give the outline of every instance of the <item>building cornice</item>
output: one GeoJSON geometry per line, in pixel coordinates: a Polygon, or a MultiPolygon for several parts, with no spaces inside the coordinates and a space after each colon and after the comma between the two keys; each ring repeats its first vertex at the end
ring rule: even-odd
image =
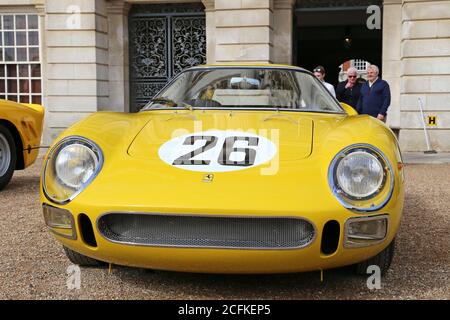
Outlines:
{"type": "Polygon", "coordinates": [[[45,7],[45,1],[41,0],[34,0],[33,3],[36,10],[39,16],[44,16],[46,12],[45,7]]]}
{"type": "Polygon", "coordinates": [[[293,9],[294,5],[296,4],[296,0],[274,0],[274,10],[287,9],[293,9]]]}
{"type": "Polygon", "coordinates": [[[127,15],[129,10],[131,6],[131,4],[123,0],[109,0],[107,6],[107,12],[110,14],[120,14],[127,15]]]}
{"type": "Polygon", "coordinates": [[[216,10],[215,9],[215,0],[202,0],[202,2],[205,7],[205,12],[212,11],[216,10]]]}

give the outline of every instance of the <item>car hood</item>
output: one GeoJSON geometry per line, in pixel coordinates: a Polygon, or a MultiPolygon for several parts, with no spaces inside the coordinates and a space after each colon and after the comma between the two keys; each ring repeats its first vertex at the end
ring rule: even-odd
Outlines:
{"type": "MultiPolygon", "coordinates": [[[[191,152],[192,154],[183,158],[189,161],[202,160],[209,161],[208,156],[213,161],[220,155],[227,138],[239,137],[245,141],[229,144],[230,153],[237,148],[252,149],[252,139],[257,138],[259,146],[255,146],[256,160],[266,162],[275,157],[281,161],[297,160],[309,157],[312,151],[313,131],[313,121],[310,117],[294,112],[282,112],[228,111],[224,110],[216,111],[183,111],[176,112],[172,111],[147,111],[152,113],[151,119],[136,136],[128,150],[128,154],[135,158],[152,160],[159,159],[169,164],[191,152]],[[198,140],[202,137],[206,137],[204,141],[186,141],[193,138],[198,140]],[[258,158],[261,152],[270,153],[258,158]],[[166,155],[173,153],[172,157],[166,155]]],[[[235,160],[239,162],[239,150],[235,152],[235,159],[230,155],[230,161],[235,160]]],[[[245,158],[245,149],[241,156],[245,158]]]]}
{"type": "MultiPolygon", "coordinates": [[[[349,117],[335,114],[292,112],[271,112],[206,110],[184,111],[152,111],[134,114],[112,113],[97,113],[71,127],[61,135],[60,139],[72,135],[82,136],[95,142],[103,150],[104,160],[102,171],[76,199],[80,206],[96,204],[99,212],[119,210],[151,212],[217,213],[236,212],[251,214],[265,212],[269,215],[309,212],[331,212],[341,205],[330,191],[327,178],[329,165],[335,155],[350,144],[361,143],[370,143],[383,150],[390,159],[394,159],[395,140],[384,132],[388,130],[380,121],[364,116],[349,117]],[[251,167],[233,166],[234,172],[216,172],[218,166],[197,173],[191,168],[176,166],[161,159],[161,150],[178,138],[198,133],[205,136],[219,133],[230,129],[232,134],[245,132],[250,139],[254,134],[278,145],[273,166],[267,163],[251,167]]],[[[246,149],[251,140],[241,142],[238,148],[246,149]]],[[[218,142],[209,152],[222,144],[218,142]]]]}

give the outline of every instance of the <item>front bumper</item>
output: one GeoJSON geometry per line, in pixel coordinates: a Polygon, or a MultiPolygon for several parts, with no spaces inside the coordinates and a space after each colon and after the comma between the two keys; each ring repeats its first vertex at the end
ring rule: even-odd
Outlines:
{"type": "MultiPolygon", "coordinates": [[[[314,240],[303,248],[276,249],[196,248],[180,247],[167,247],[125,244],[112,242],[104,237],[99,231],[97,224],[98,218],[105,214],[104,208],[92,206],[85,206],[79,207],[75,202],[63,207],[72,213],[75,227],[75,239],[59,235],[55,237],[65,246],[84,255],[103,261],[115,264],[161,270],[207,273],[251,273],[255,274],[272,273],[288,273],[328,269],[357,263],[371,258],[383,250],[394,238],[400,222],[402,201],[393,201],[383,211],[367,215],[373,217],[381,214],[388,216],[389,220],[387,233],[385,238],[373,245],[367,247],[349,248],[344,245],[345,237],[345,223],[349,218],[362,217],[362,214],[356,214],[343,208],[332,213],[310,214],[299,214],[295,216],[309,221],[314,225],[315,233],[314,240]],[[328,221],[336,221],[339,225],[339,233],[337,249],[329,254],[324,254],[322,248],[323,230],[328,221]],[[88,217],[92,224],[96,245],[86,240],[80,221],[81,216],[88,217]]],[[[130,208],[123,208],[119,211],[135,211],[130,208]]],[[[239,216],[236,214],[227,214],[231,216],[239,216]]]]}

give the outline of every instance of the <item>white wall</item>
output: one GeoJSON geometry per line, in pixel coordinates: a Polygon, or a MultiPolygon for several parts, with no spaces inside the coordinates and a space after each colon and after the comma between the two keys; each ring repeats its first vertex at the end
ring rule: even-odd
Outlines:
{"type": "Polygon", "coordinates": [[[418,97],[424,102],[425,114],[437,116],[437,126],[428,128],[433,148],[437,150],[450,152],[450,1],[425,1],[403,0],[402,5],[401,79],[401,124],[400,141],[404,151],[420,151],[427,150],[421,122],[421,118],[418,107],[418,97]]]}

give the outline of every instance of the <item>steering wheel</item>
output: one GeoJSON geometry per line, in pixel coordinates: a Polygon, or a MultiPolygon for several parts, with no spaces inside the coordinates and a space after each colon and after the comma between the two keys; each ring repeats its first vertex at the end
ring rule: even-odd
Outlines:
{"type": "Polygon", "coordinates": [[[202,99],[191,99],[189,100],[183,101],[192,106],[200,108],[202,107],[205,108],[218,108],[222,106],[223,105],[219,102],[215,100],[209,99],[208,100],[202,99]]]}

